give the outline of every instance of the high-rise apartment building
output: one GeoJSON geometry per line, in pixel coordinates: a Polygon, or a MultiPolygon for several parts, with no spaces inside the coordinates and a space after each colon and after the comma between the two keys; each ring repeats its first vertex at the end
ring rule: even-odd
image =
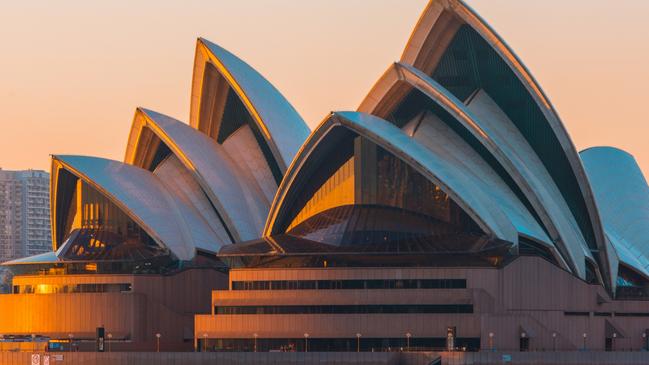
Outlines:
{"type": "Polygon", "coordinates": [[[49,204],[49,176],[47,172],[37,170],[9,171],[0,169],[0,261],[4,261],[45,252],[51,249],[51,242],[49,204]]]}

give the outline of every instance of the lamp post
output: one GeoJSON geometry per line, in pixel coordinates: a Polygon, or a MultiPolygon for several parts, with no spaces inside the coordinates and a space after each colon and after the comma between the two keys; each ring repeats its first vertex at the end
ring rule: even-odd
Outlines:
{"type": "Polygon", "coordinates": [[[587,333],[583,333],[583,349],[585,352],[586,348],[586,343],[587,337],[587,333]]]}
{"type": "Polygon", "coordinates": [[[156,339],[156,352],[160,352],[160,341],[161,335],[160,333],[156,333],[155,335],[156,339]]]}
{"type": "Polygon", "coordinates": [[[553,351],[556,351],[556,341],[557,333],[555,332],[552,333],[553,347],[553,351]]]}
{"type": "Polygon", "coordinates": [[[206,333],[203,334],[204,343],[203,348],[204,346],[204,352],[207,352],[207,344],[208,334],[206,333]]]}
{"type": "Polygon", "coordinates": [[[412,335],[410,332],[407,332],[406,335],[407,344],[406,348],[409,353],[410,350],[410,339],[412,335]]]}
{"type": "Polygon", "coordinates": [[[494,334],[493,332],[489,332],[488,337],[489,335],[489,346],[491,350],[491,351],[495,351],[494,344],[494,334]]]}
{"type": "Polygon", "coordinates": [[[357,352],[360,352],[360,339],[362,335],[361,333],[356,333],[357,343],[357,352]]]}
{"type": "Polygon", "coordinates": [[[617,335],[618,334],[614,332],[612,335],[611,346],[611,350],[614,351],[615,351],[615,342],[617,335]]]}
{"type": "Polygon", "coordinates": [[[111,346],[112,334],[110,333],[107,334],[108,342],[108,352],[111,352],[111,346]]]}
{"type": "Polygon", "coordinates": [[[309,333],[304,333],[305,343],[305,352],[308,352],[308,343],[309,333]]]}
{"type": "Polygon", "coordinates": [[[258,334],[256,333],[253,334],[254,340],[254,352],[257,352],[257,342],[258,334]]]}
{"type": "Polygon", "coordinates": [[[73,347],[72,343],[73,339],[73,334],[68,334],[70,350],[71,353],[72,351],[72,347],[73,347]]]}

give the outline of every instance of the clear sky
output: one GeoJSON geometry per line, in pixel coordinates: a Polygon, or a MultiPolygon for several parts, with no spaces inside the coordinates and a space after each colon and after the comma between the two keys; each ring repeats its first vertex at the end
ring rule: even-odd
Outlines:
{"type": "MultiPolygon", "coordinates": [[[[39,168],[49,170],[49,154],[86,154],[122,160],[134,109],[141,105],[187,122],[195,39],[200,35],[231,50],[261,72],[290,100],[312,128],[331,110],[354,110],[373,84],[391,62],[397,60],[427,0],[221,0],[201,1],[131,0],[93,1],[82,0],[0,1],[0,167],[7,169],[39,168]]],[[[649,93],[649,0],[556,0],[534,1],[508,0],[468,0],[470,4],[499,32],[533,73],[551,99],[579,149],[595,145],[613,145],[635,154],[645,172],[649,172],[649,118],[646,113],[649,93]]]]}

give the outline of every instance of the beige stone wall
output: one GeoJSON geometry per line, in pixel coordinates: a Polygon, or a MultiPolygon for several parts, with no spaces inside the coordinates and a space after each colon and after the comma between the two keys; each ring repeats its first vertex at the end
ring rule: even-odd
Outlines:
{"type": "Polygon", "coordinates": [[[358,331],[365,337],[398,338],[409,332],[415,337],[445,337],[447,326],[457,326],[458,337],[480,337],[482,349],[518,350],[521,332],[530,338],[530,349],[539,351],[558,350],[578,350],[584,347],[583,333],[587,334],[585,348],[592,350],[604,350],[605,339],[615,332],[614,348],[618,350],[640,350],[644,345],[642,335],[649,327],[649,317],[594,316],[595,313],[634,312],[649,313],[649,301],[613,301],[600,285],[591,285],[538,257],[520,257],[502,268],[348,268],[266,269],[237,269],[230,272],[230,288],[232,281],[276,280],[402,279],[461,278],[467,279],[467,289],[300,290],[216,291],[212,293],[212,305],[305,305],[328,304],[474,304],[474,314],[370,314],[356,315],[334,314],[292,315],[196,315],[196,333],[207,333],[210,338],[251,338],[255,332],[261,338],[300,338],[306,331],[312,338],[353,337],[358,331]],[[589,312],[590,316],[566,316],[566,312],[589,312]],[[495,334],[490,340],[489,333],[495,334]]]}
{"type": "MultiPolygon", "coordinates": [[[[14,285],[101,283],[132,283],[132,291],[127,293],[78,293],[56,294],[0,294],[0,335],[26,335],[35,334],[57,339],[67,339],[69,334],[73,334],[75,339],[94,339],[96,328],[102,326],[112,334],[118,348],[134,350],[155,349],[155,334],[160,332],[165,349],[188,350],[193,349],[193,315],[201,313],[210,313],[210,291],[227,286],[227,275],[210,269],[190,269],[174,275],[80,275],[22,276],[14,278],[14,285]]],[[[81,344],[82,349],[92,349],[93,343],[81,344]]]]}
{"type": "Polygon", "coordinates": [[[112,330],[116,336],[124,337],[136,332],[137,328],[136,318],[143,314],[146,298],[141,295],[135,294],[105,293],[93,293],[91,294],[48,294],[44,295],[30,294],[0,295],[0,307],[3,313],[0,317],[0,328],[3,334],[48,334],[57,338],[66,338],[70,333],[80,338],[94,338],[96,327],[103,325],[112,330]]]}

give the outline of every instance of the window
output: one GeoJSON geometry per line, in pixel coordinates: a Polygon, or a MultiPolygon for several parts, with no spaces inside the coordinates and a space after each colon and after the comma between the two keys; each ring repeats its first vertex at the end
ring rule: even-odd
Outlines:
{"type": "Polygon", "coordinates": [[[70,284],[66,285],[46,284],[39,284],[35,286],[29,285],[19,286],[21,285],[15,285],[13,289],[14,294],[54,294],[77,293],[94,293],[117,292],[129,292],[133,289],[130,283],[116,283],[100,284],[88,283],[86,284],[70,284]]]}
{"type": "Polygon", "coordinates": [[[619,266],[618,273],[616,295],[616,299],[640,299],[649,297],[649,283],[640,274],[621,264],[619,266]]]}
{"type": "Polygon", "coordinates": [[[571,311],[567,311],[563,313],[565,314],[563,315],[568,316],[585,316],[587,317],[591,314],[588,312],[583,312],[571,311]]]}
{"type": "Polygon", "coordinates": [[[292,236],[341,248],[352,247],[367,252],[406,252],[413,251],[452,252],[456,253],[476,250],[470,239],[453,242],[446,242],[461,234],[481,236],[482,232],[476,223],[439,187],[406,162],[365,138],[349,132],[335,143],[336,150],[327,152],[327,158],[313,163],[314,167],[302,173],[306,182],[300,192],[286,202],[287,213],[281,224],[285,233],[292,236]]]}
{"type": "Polygon", "coordinates": [[[391,305],[316,305],[294,306],[215,306],[215,313],[222,315],[240,315],[259,314],[269,315],[292,314],[394,314],[435,313],[473,313],[473,304],[425,304],[397,305],[393,304],[391,305]]]}
{"type": "Polygon", "coordinates": [[[649,317],[649,313],[641,312],[615,312],[615,316],[618,317],[649,317]]]}
{"type": "Polygon", "coordinates": [[[320,280],[276,281],[232,281],[232,290],[318,290],[341,289],[463,289],[467,288],[467,284],[466,279],[406,279],[402,280],[390,279],[382,280],[320,280]]]}

